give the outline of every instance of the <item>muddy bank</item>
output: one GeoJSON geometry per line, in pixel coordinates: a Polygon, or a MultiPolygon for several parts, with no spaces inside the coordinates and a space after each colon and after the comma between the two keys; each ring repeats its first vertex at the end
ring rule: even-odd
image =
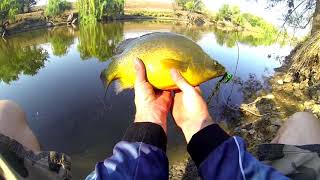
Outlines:
{"type": "MultiPolygon", "coordinates": [[[[142,20],[162,20],[173,21],[177,23],[182,24],[193,26],[200,26],[215,25],[219,28],[227,31],[240,30],[229,24],[217,23],[213,21],[207,16],[203,14],[199,13],[192,13],[185,11],[175,11],[163,13],[161,12],[127,11],[124,15],[113,17],[104,17],[102,22],[119,21],[142,20]]],[[[36,11],[28,13],[21,14],[17,14],[15,20],[9,21],[9,25],[6,29],[5,36],[33,30],[47,28],[51,28],[57,26],[71,26],[70,20],[67,20],[71,13],[73,15],[74,25],[77,25],[79,22],[78,12],[74,9],[65,11],[62,15],[52,18],[46,17],[43,9],[37,9],[36,11]]]]}
{"type": "Polygon", "coordinates": [[[5,36],[7,36],[18,33],[23,32],[30,31],[38,29],[47,28],[58,26],[62,26],[71,25],[71,21],[74,20],[74,23],[77,23],[78,14],[75,10],[70,10],[65,12],[61,15],[57,17],[53,18],[46,17],[44,13],[44,10],[40,9],[37,9],[39,10],[33,12],[21,14],[16,15],[15,19],[9,21],[9,25],[7,27],[5,36]],[[73,17],[70,22],[70,20],[68,20],[69,14],[73,14],[73,17]]]}

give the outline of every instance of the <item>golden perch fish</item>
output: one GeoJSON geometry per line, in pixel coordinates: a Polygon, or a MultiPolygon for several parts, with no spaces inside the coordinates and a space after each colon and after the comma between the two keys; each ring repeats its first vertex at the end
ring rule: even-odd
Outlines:
{"type": "Polygon", "coordinates": [[[138,38],[126,40],[120,44],[116,50],[117,54],[112,57],[109,66],[103,71],[101,75],[107,87],[115,80],[118,80],[117,92],[120,92],[124,89],[133,88],[136,76],[134,65],[134,59],[139,58],[144,62],[146,69],[147,79],[155,88],[163,90],[168,90],[177,88],[170,76],[170,69],[174,68],[178,70],[181,74],[191,85],[195,86],[216,77],[221,76],[225,73],[225,68],[203,51],[202,48],[189,38],[178,34],[166,32],[157,32],[144,35],[138,38]]]}

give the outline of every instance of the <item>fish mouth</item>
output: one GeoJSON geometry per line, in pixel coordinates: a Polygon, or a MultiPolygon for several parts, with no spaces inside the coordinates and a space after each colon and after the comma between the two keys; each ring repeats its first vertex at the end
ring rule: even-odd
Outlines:
{"type": "Polygon", "coordinates": [[[216,77],[219,77],[223,76],[226,72],[225,68],[222,66],[220,67],[218,67],[216,71],[216,77]]]}
{"type": "Polygon", "coordinates": [[[104,69],[100,74],[100,79],[103,81],[107,80],[106,79],[106,72],[105,74],[106,69],[104,69]]]}

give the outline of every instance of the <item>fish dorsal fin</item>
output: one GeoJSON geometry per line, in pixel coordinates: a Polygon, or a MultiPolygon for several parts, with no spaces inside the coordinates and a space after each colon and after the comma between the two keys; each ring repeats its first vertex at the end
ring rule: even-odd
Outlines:
{"type": "Polygon", "coordinates": [[[161,60],[161,64],[165,67],[169,69],[173,69],[172,68],[182,71],[186,71],[188,67],[188,63],[184,61],[173,59],[167,58],[169,59],[163,59],[161,60]]]}

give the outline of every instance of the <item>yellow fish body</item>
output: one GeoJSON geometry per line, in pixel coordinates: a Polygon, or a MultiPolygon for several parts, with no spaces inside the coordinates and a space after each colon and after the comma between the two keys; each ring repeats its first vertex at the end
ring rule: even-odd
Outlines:
{"type": "Polygon", "coordinates": [[[195,86],[216,77],[221,76],[225,73],[225,68],[216,61],[211,58],[204,52],[200,46],[190,39],[184,36],[178,34],[165,32],[158,32],[144,35],[138,38],[129,41],[125,41],[125,45],[121,44],[123,49],[116,55],[112,57],[109,66],[102,72],[102,76],[107,86],[109,86],[113,80],[119,80],[119,85],[116,92],[120,92],[124,89],[133,88],[136,76],[134,65],[134,59],[139,58],[144,62],[146,69],[147,79],[155,88],[163,90],[168,90],[177,88],[170,76],[170,69],[174,68],[178,70],[181,74],[191,85],[195,86]]]}

